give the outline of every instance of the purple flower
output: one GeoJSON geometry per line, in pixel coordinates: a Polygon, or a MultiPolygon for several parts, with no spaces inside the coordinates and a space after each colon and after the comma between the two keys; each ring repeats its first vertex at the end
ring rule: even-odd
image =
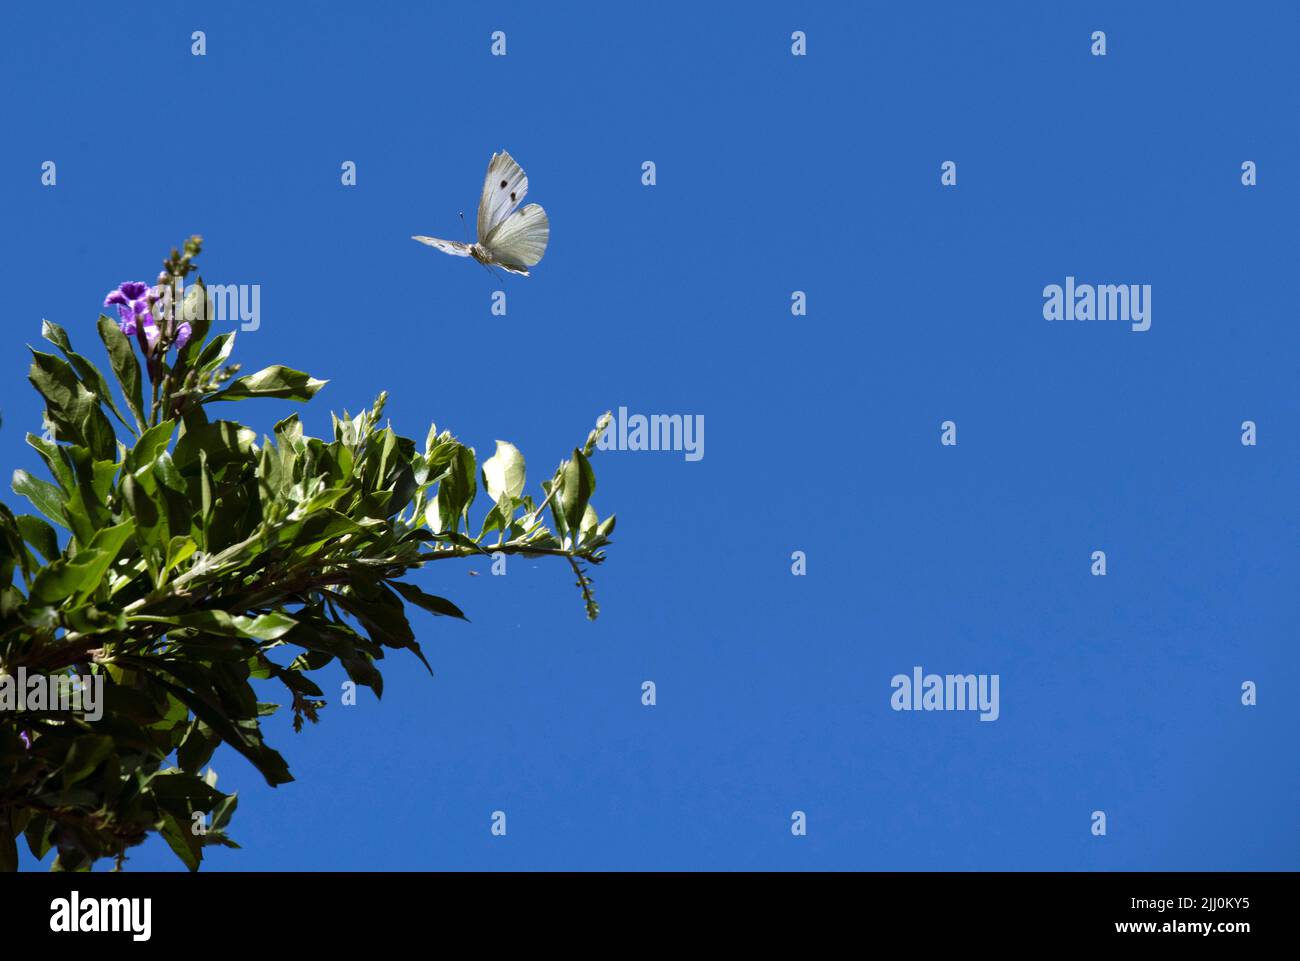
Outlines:
{"type": "Polygon", "coordinates": [[[124,282],[115,290],[107,295],[103,306],[117,305],[119,317],[119,327],[124,334],[129,336],[137,334],[138,325],[142,325],[146,336],[151,346],[158,338],[159,334],[150,309],[149,295],[151,291],[149,285],[142,282],[124,282]]]}
{"type": "Polygon", "coordinates": [[[19,734],[20,738],[24,743],[26,749],[30,749],[32,743],[29,734],[25,731],[20,731],[19,734]]]}
{"type": "Polygon", "coordinates": [[[178,351],[184,348],[191,336],[192,332],[191,324],[188,322],[182,322],[177,329],[176,345],[178,351]]]}

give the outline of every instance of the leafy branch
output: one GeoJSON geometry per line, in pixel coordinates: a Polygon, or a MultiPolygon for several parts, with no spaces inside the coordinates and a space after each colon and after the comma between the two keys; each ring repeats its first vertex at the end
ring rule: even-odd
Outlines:
{"type": "Polygon", "coordinates": [[[59,354],[34,350],[29,378],[44,400],[47,435],[26,437],[48,468],[50,481],[16,470],[12,486],[36,511],[19,515],[0,505],[0,869],[16,867],[19,834],[39,860],[56,848],[55,869],[84,870],[102,856],[124,862],[127,850],[157,831],[192,870],[209,844],[236,846],[226,833],[238,796],[217,791],[208,761],[223,742],[241,754],[274,786],[292,780],[286,761],[263,740],[259,721],[279,707],[257,699],[252,683],[275,681],[287,690],[295,729],[316,721],[327,700],[310,675],[337,660],[351,682],[383,695],[378,663],[392,649],[408,650],[431,670],[407,617],[408,604],[443,617],[465,619],[459,606],[404,579],[431,561],[495,554],[564,558],[576,575],[588,618],[598,614],[588,570],[601,562],[616,520],[599,517],[591,502],[596,485],[590,462],[608,414],[543,484],[540,502],[525,493],[526,463],[515,446],[501,441],[483,463],[450,433],[431,426],[422,448],[383,422],[386,394],[358,415],[333,416],[331,439],[310,437],[294,413],[262,438],[238,422],[213,417],[221,404],[264,397],[308,402],[326,383],[279,364],[242,377],[230,362],[234,332],[208,337],[212,311],[201,278],[179,299],[166,288],[193,273],[202,242],[196,236],[168,257],[156,285],[125,284],[108,298],[120,317],[100,316],[97,327],[117,390],[58,325],[45,321],[42,333],[59,354]],[[81,675],[105,685],[102,719],[6,705],[3,694],[21,670],[27,676],[81,675]],[[472,525],[480,491],[491,501],[472,525]]]}

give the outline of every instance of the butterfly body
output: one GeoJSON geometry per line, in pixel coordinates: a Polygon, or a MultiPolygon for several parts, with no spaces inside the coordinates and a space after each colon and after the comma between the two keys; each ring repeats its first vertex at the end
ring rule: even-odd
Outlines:
{"type": "Polygon", "coordinates": [[[541,205],[531,204],[518,208],[528,189],[527,175],[506,151],[492,154],[479,204],[477,220],[478,240],[472,244],[414,235],[415,240],[454,256],[470,257],[489,268],[498,267],[521,276],[529,276],[529,268],[541,261],[549,241],[549,220],[541,205]]]}
{"type": "Polygon", "coordinates": [[[475,243],[468,246],[469,255],[478,262],[486,266],[492,266],[496,265],[490,250],[481,244],[475,243]]]}

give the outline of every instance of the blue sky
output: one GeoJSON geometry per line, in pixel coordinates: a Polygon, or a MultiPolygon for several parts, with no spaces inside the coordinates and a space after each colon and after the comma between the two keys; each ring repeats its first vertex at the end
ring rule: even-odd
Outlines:
{"type": "MultiPolygon", "coordinates": [[[[152,278],[166,249],[201,232],[208,282],[262,285],[261,328],[241,335],[235,353],[246,371],[281,362],[331,381],[302,414],[313,433],[387,389],[394,428],[421,439],[433,420],[485,454],[503,437],[524,450],[533,488],[609,408],[705,416],[706,454],[610,451],[597,455],[597,509],[620,517],[608,564],[595,572],[603,616],[590,625],[563,564],[516,560],[505,578],[429,569],[412,580],[464,607],[469,625],[412,614],[436,678],[409,656],[387,659],[385,698],[329,708],[299,736],[280,718],[267,727],[299,780],[274,791],[236,754],[218,753],[219,787],[241,793],[232,833],[244,850],[211,850],[203,869],[1294,869],[1300,866],[1296,617],[1299,453],[1294,279],[1299,15],[1293,4],[890,4],[602,5],[322,4],[316,7],[241,3],[8,5],[1,15],[7,146],[0,156],[0,257],[9,290],[0,356],[3,468],[38,467],[22,436],[41,422],[24,352],[47,316],[98,357],[93,324],[104,294],[123,280],[152,278]],[[492,151],[512,152],[551,218],[551,247],[532,277],[494,282],[477,266],[411,242],[414,233],[460,239],[492,151]],[[1042,288],[1065,280],[1152,285],[1152,328],[1044,320],[1042,288]],[[912,670],[1000,675],[1000,717],[890,710],[891,678],[912,670]],[[1088,54],[1093,30],[1107,31],[1107,56],[1088,54]],[[507,57],[489,55],[492,31],[507,32],[507,57]],[[957,447],[939,445],[942,421],[957,422],[957,447]],[[791,31],[807,32],[808,56],[791,56],[791,31]],[[1092,551],[1107,552],[1107,576],[1089,575],[1092,551]],[[493,290],[507,290],[508,315],[491,316],[493,290]],[[1240,704],[1242,681],[1258,683],[1258,706],[1240,704]],[[792,811],[807,812],[808,836],[791,836],[792,811]],[[940,186],[943,161],[958,163],[958,185],[940,186]],[[206,31],[207,56],[190,55],[192,30],[206,31]],[[807,292],[808,316],[791,316],[793,290],[807,292]],[[1240,184],[1244,160],[1258,163],[1258,186],[1240,184]],[[1092,811],[1106,811],[1108,835],[1091,836],[1092,811]],[[489,833],[494,810],[507,812],[507,837],[489,833]],[[793,550],[807,552],[807,576],[791,576],[793,550]],[[43,161],[57,162],[57,186],[40,185],[43,161]],[[1239,442],[1246,419],[1258,423],[1257,447],[1239,442]],[[658,705],[641,705],[642,681],[657,683],[658,705]],[[357,186],[339,183],[346,160],[357,163],[357,186]],[[645,160],[657,164],[656,186],[640,183],[645,160]]],[[[131,855],[130,868],[181,869],[157,838],[131,855]]],[[[287,407],[248,404],[238,416],[265,432],[287,407]]]]}

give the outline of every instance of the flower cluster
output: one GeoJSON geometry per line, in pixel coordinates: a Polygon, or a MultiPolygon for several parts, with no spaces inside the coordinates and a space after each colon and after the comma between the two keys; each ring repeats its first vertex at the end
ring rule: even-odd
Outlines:
{"type": "MultiPolygon", "coordinates": [[[[154,308],[162,298],[158,290],[143,282],[125,282],[107,295],[103,306],[117,306],[120,328],[123,334],[129,336],[138,336],[142,333],[149,350],[153,350],[161,335],[153,314],[154,308]]],[[[191,335],[191,324],[183,321],[176,329],[175,342],[178,348],[184,348],[191,335]]]]}

